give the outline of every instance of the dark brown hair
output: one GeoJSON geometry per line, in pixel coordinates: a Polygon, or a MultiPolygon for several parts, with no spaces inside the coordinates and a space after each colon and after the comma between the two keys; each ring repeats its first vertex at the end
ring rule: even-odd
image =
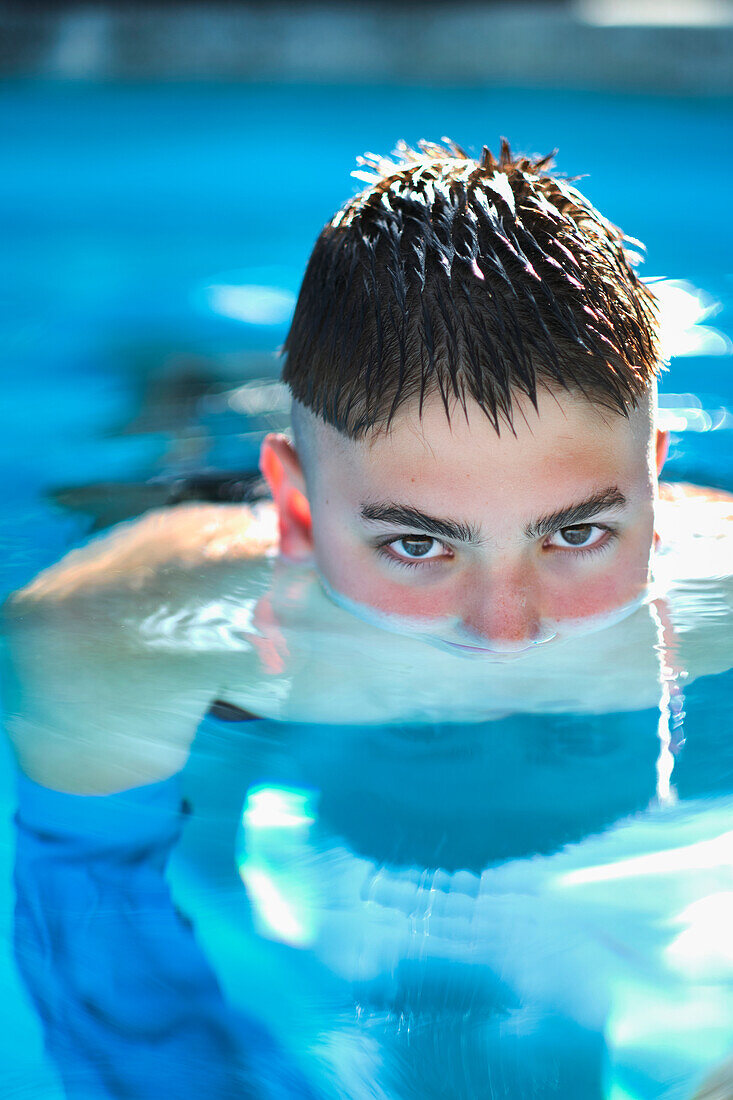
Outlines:
{"type": "Polygon", "coordinates": [[[400,142],[392,160],[368,154],[359,160],[370,171],[354,173],[370,185],[348,202],[320,234],[307,267],[285,348],[284,378],[296,400],[352,439],[388,427],[396,411],[406,403],[440,393],[449,417],[453,404],[475,399],[499,432],[501,420],[511,425],[514,396],[522,393],[535,403],[538,385],[578,391],[597,404],[624,414],[638,402],[659,369],[654,298],[635,274],[622,232],[607,221],[569,182],[547,173],[553,158],[514,157],[504,140],[498,162],[486,146],[478,162],[446,138],[443,146],[420,141],[417,151],[400,142]]]}

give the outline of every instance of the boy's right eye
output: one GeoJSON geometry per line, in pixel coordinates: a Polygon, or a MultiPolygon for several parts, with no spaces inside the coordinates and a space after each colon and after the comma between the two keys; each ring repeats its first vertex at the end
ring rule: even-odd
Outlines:
{"type": "Polygon", "coordinates": [[[414,562],[433,559],[444,555],[446,548],[435,538],[424,536],[405,536],[383,545],[399,560],[414,562]]]}

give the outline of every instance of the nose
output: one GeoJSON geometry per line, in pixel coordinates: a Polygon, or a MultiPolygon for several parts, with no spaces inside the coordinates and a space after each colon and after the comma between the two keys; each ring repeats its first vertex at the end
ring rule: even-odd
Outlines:
{"type": "Polygon", "coordinates": [[[542,629],[540,595],[536,581],[530,570],[497,568],[488,575],[484,574],[475,580],[466,593],[464,604],[463,625],[470,634],[486,642],[495,643],[504,649],[521,649],[541,639],[542,629]]]}

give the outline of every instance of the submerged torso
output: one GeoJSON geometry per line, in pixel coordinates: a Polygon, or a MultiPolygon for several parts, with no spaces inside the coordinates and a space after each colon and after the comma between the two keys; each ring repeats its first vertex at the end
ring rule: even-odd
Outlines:
{"type": "MultiPolygon", "coordinates": [[[[116,704],[103,728],[83,701],[79,712],[96,720],[73,732],[85,749],[98,736],[100,761],[114,748],[128,756],[137,727],[143,748],[213,695],[263,717],[250,722],[203,722],[183,779],[194,810],[169,869],[179,907],[191,918],[229,1002],[263,1021],[308,1074],[320,1095],[347,1100],[493,1096],[492,1100],[557,1097],[567,1100],[682,1100],[727,1052],[733,1017],[728,929],[732,915],[730,684],[731,622],[729,537],[697,516],[677,516],[683,550],[659,559],[658,586],[644,605],[613,626],[503,662],[459,658],[360,621],[330,601],[312,570],[266,560],[218,563],[196,576],[185,565],[161,571],[160,586],[135,594],[134,554],[126,584],[95,605],[107,618],[90,618],[89,660],[111,678],[107,700],[116,704]],[[118,691],[118,649],[112,646],[109,675],[99,655],[119,622],[125,644],[134,643],[135,693],[118,691]],[[110,736],[111,718],[119,719],[119,745],[110,736]]],[[[30,746],[46,760],[59,752],[76,778],[70,735],[30,746]]],[[[41,580],[49,589],[77,579],[71,567],[41,580]]]]}
{"type": "MultiPolygon", "coordinates": [[[[215,883],[220,901],[215,920],[199,929],[230,982],[230,994],[294,1037],[324,1095],[402,1099],[422,1097],[561,1097],[591,1100],[635,1081],[638,1100],[662,1096],[675,1078],[691,1085],[726,1047],[722,1031],[733,1010],[714,944],[702,972],[685,971],[685,912],[733,886],[723,849],[696,868],[693,845],[719,837],[730,814],[729,789],[698,743],[687,766],[678,721],[654,707],[633,711],[619,709],[602,715],[514,715],[482,723],[375,726],[259,722],[202,726],[187,777],[195,810],[178,864],[183,889],[205,898],[215,883]],[[247,941],[239,957],[264,959],[265,981],[235,963],[222,946],[222,927],[247,941]],[[689,1042],[690,1011],[720,1020],[720,1031],[696,1046],[689,1042]],[[633,1032],[647,1015],[666,1021],[653,1035],[633,1032]],[[674,780],[682,780],[685,797],[675,804],[674,780]]],[[[715,734],[696,717],[697,732],[710,749],[715,734]]]]}

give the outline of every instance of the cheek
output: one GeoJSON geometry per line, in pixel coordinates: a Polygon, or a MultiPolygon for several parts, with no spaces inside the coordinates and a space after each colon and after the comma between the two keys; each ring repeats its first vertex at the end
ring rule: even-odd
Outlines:
{"type": "Polygon", "coordinates": [[[412,618],[423,618],[427,619],[448,617],[456,614],[456,598],[452,586],[439,586],[434,584],[428,589],[418,586],[405,586],[396,581],[380,579],[379,584],[364,587],[361,597],[356,597],[363,603],[368,604],[386,613],[412,618]]]}
{"type": "Polygon", "coordinates": [[[382,562],[373,549],[334,534],[316,540],[315,554],[318,567],[327,581],[336,591],[358,602],[385,613],[413,617],[441,617],[455,612],[455,596],[451,585],[431,583],[423,585],[408,567],[402,570],[397,566],[392,567],[382,562]]]}
{"type": "Polygon", "coordinates": [[[585,574],[569,570],[565,574],[555,575],[547,587],[544,613],[549,617],[559,620],[566,618],[581,618],[602,614],[631,602],[643,592],[648,580],[651,533],[641,532],[638,537],[624,539],[615,552],[591,565],[585,574]]]}
{"type": "Polygon", "coordinates": [[[339,570],[337,578],[328,578],[337,590],[357,601],[385,613],[415,618],[435,618],[455,614],[455,597],[450,586],[431,584],[428,588],[414,582],[409,583],[410,574],[401,582],[399,573],[395,579],[385,575],[384,571],[368,559],[362,569],[339,570]]]}

